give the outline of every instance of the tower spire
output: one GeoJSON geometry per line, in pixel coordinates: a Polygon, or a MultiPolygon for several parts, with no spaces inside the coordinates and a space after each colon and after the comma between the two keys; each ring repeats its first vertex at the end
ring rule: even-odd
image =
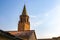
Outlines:
{"type": "Polygon", "coordinates": [[[29,17],[27,14],[26,9],[26,7],[25,4],[22,12],[22,15],[20,15],[20,19],[18,25],[18,31],[20,31],[23,30],[21,31],[30,30],[30,26],[29,17]]]}
{"type": "Polygon", "coordinates": [[[25,4],[23,10],[22,15],[27,15],[26,7],[25,4]]]}

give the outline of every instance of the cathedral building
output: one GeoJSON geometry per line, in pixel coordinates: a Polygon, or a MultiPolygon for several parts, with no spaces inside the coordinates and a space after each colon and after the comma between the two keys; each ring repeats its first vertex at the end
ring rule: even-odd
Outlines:
{"type": "Polygon", "coordinates": [[[15,36],[24,40],[37,40],[36,35],[34,30],[30,30],[30,24],[29,17],[27,13],[25,5],[24,6],[21,16],[20,14],[20,19],[18,23],[18,31],[8,31],[9,33],[15,36]]]}
{"type": "Polygon", "coordinates": [[[26,6],[24,4],[24,6],[21,16],[20,14],[20,19],[18,23],[18,30],[16,31],[4,31],[0,30],[0,40],[60,40],[60,37],[56,37],[49,39],[37,39],[36,37],[35,30],[30,30],[30,24],[29,17],[26,10],[26,6]]]}
{"type": "Polygon", "coordinates": [[[20,19],[18,23],[18,30],[16,31],[0,31],[0,40],[37,40],[36,35],[34,30],[30,30],[30,24],[29,17],[27,13],[25,5],[24,6],[21,16],[20,14],[20,19]]]}

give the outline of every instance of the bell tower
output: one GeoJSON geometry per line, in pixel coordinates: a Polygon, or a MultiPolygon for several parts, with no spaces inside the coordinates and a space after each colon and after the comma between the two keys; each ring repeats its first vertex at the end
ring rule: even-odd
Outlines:
{"type": "Polygon", "coordinates": [[[30,30],[30,26],[29,17],[26,11],[26,6],[24,4],[24,6],[21,16],[20,14],[20,19],[18,25],[18,31],[30,30]]]}

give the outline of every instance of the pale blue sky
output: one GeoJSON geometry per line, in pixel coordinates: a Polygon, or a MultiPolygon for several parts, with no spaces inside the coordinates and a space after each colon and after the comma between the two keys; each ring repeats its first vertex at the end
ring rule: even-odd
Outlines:
{"type": "Polygon", "coordinates": [[[60,36],[60,31],[59,33],[60,27],[60,0],[0,0],[0,29],[7,31],[12,30],[17,30],[18,25],[19,17],[22,12],[24,4],[26,5],[27,12],[30,17],[30,24],[31,30],[35,30],[37,37],[38,38],[48,38],[60,36]]]}

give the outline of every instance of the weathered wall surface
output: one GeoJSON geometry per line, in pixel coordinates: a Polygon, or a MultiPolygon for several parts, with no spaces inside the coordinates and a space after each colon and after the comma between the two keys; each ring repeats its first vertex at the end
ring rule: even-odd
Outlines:
{"type": "Polygon", "coordinates": [[[30,40],[36,40],[34,33],[33,32],[29,39],[30,40]]]}

